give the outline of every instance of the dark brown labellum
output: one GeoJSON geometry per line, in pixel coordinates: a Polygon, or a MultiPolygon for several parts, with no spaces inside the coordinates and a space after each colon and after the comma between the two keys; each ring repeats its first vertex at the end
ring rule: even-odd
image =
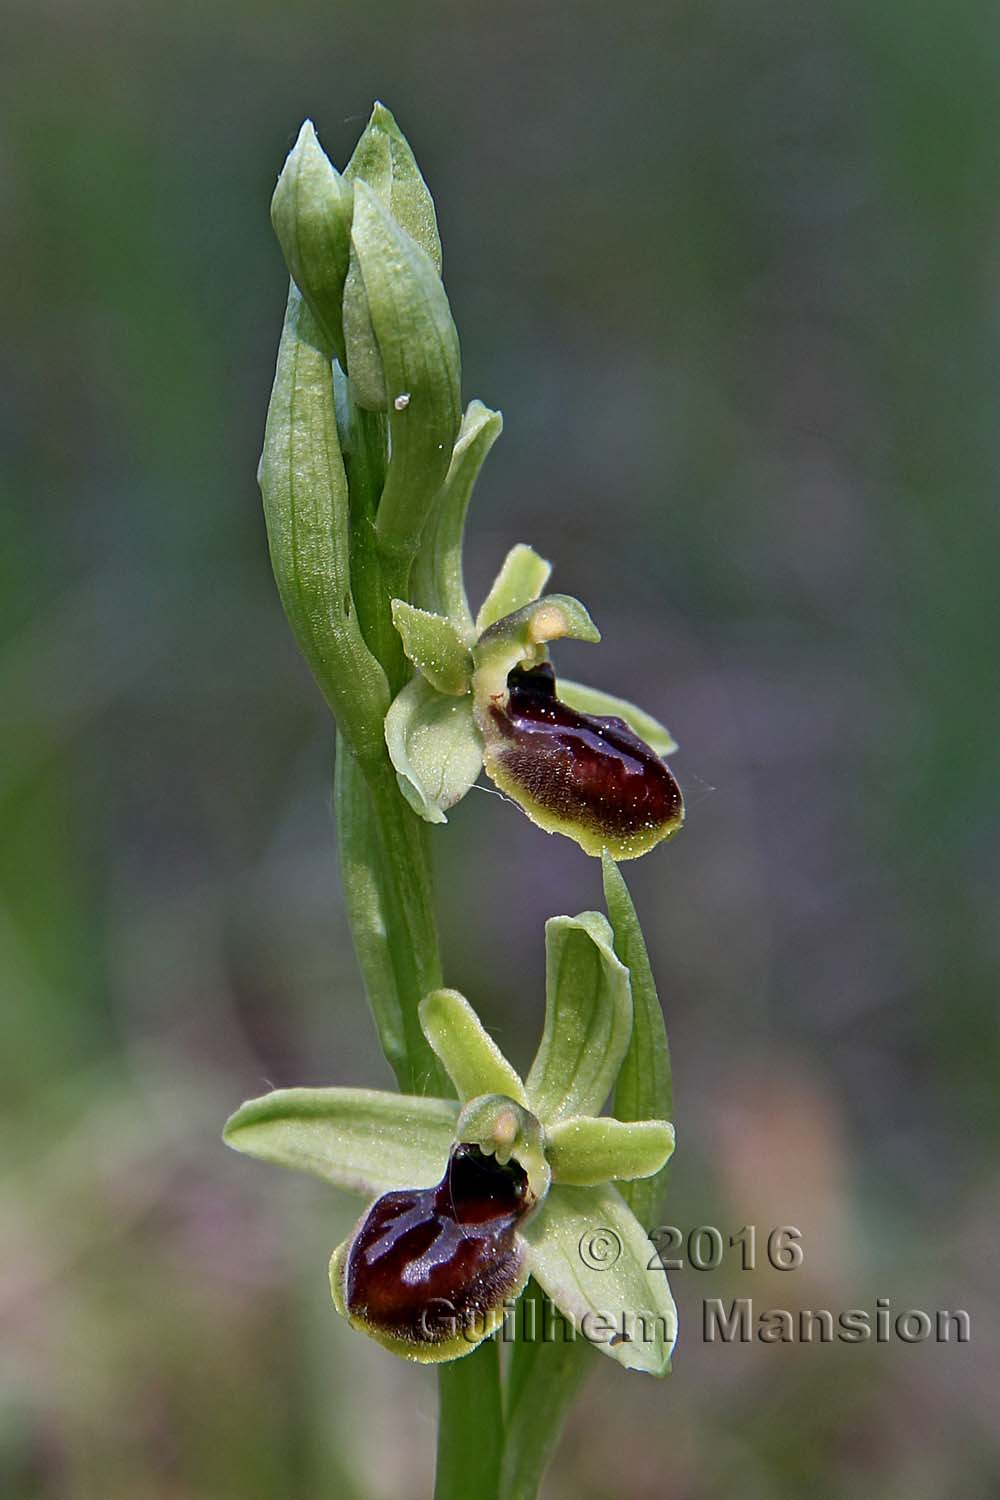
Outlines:
{"type": "Polygon", "coordinates": [[[503,790],[509,791],[544,827],[569,833],[591,853],[600,853],[603,846],[620,859],[642,853],[680,826],[684,816],[681,789],[665,763],[621,718],[593,716],[573,709],[559,700],[553,668],[547,663],[530,670],[516,669],[508,678],[508,703],[491,706],[492,732],[487,735],[487,771],[503,790]]]}
{"type": "Polygon", "coordinates": [[[353,1238],[344,1268],[344,1300],[349,1316],[382,1334],[414,1346],[450,1342],[471,1334],[484,1335],[484,1318],[519,1288],[522,1278],[523,1253],[515,1237],[516,1227],[532,1205],[526,1173],[514,1160],[503,1166],[476,1146],[463,1143],[454,1147],[443,1180],[431,1188],[393,1191],[375,1201],[353,1238]]]}

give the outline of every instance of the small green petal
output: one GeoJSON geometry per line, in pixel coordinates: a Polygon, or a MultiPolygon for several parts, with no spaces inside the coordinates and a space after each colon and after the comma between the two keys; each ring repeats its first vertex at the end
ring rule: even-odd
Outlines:
{"type": "Polygon", "coordinates": [[[440,1179],[452,1144],[459,1107],[454,1101],[360,1089],[336,1088],[292,1088],[277,1090],[243,1104],[228,1120],[222,1136],[226,1144],[245,1155],[312,1174],[342,1189],[373,1197],[403,1187],[427,1187],[440,1179]]]}
{"type": "Polygon", "coordinates": [[[471,683],[472,667],[471,653],[451,621],[444,616],[419,609],[400,599],[394,599],[391,606],[393,622],[402,640],[405,653],[428,681],[441,692],[460,696],[468,692],[471,683]]]}
{"type": "Polygon", "coordinates": [[[644,1229],[614,1187],[577,1187],[553,1185],[540,1212],[526,1222],[521,1234],[528,1245],[528,1262],[531,1273],[581,1337],[627,1368],[661,1376],[667,1372],[677,1330],[676,1310],[666,1277],[644,1229]]]}
{"type": "Polygon", "coordinates": [[[471,697],[458,698],[438,692],[426,679],[417,674],[398,694],[385,717],[385,740],[401,789],[415,811],[429,823],[446,823],[445,811],[461,800],[477,778],[482,765],[482,745],[474,720],[471,697]]]}
{"type": "Polygon", "coordinates": [[[442,263],[441,246],[433,200],[416,162],[413,152],[390,111],[381,102],[376,102],[370,119],[343,174],[350,183],[361,179],[372,188],[400,226],[428,255],[440,276],[442,263]]]}
{"type": "Polygon", "coordinates": [[[602,913],[585,912],[576,917],[558,916],[546,922],[546,1013],[542,1040],[526,1082],[529,1106],[545,1124],[581,1115],[598,1115],[613,1085],[629,1043],[632,1024],[632,1004],[628,971],[613,952],[611,928],[602,913]]]}
{"type": "Polygon", "coordinates": [[[483,1095],[504,1095],[523,1106],[527,1104],[524,1084],[484,1027],[470,1004],[456,989],[438,989],[427,995],[420,1005],[420,1022],[426,1038],[448,1073],[461,1100],[465,1101],[483,1095]]]}
{"type": "MultiPolygon", "coordinates": [[[[605,900],[614,933],[615,951],[630,973],[633,1002],[633,1028],[630,1042],[616,1085],[613,1106],[616,1117],[625,1121],[673,1117],[672,1070],[665,1023],[643,934],[625,880],[613,861],[606,854],[602,860],[605,900]]],[[[666,1183],[666,1169],[662,1169],[655,1177],[628,1184],[622,1191],[626,1201],[644,1224],[652,1228],[659,1220],[666,1183]]]]}
{"type": "Polygon", "coordinates": [[[476,618],[476,630],[479,635],[504,616],[510,614],[540,597],[551,574],[551,564],[525,544],[517,544],[509,552],[476,618]]]}
{"type": "Polygon", "coordinates": [[[602,717],[616,717],[622,720],[661,757],[666,757],[678,749],[677,744],[667,729],[650,715],[627,700],[568,679],[560,675],[558,681],[558,696],[561,701],[581,712],[602,717]]]}
{"type": "Polygon", "coordinates": [[[428,520],[412,570],[410,597],[417,605],[447,615],[462,633],[473,639],[475,632],[464,585],[462,558],[464,526],[471,495],[480,469],[503,427],[502,415],[474,399],[466,410],[445,480],[428,520]]]}
{"type": "Polygon", "coordinates": [[[626,1122],[611,1118],[582,1117],[567,1120],[550,1127],[547,1132],[546,1153],[556,1181],[572,1185],[597,1185],[609,1181],[631,1181],[651,1176],[660,1171],[674,1150],[674,1129],[666,1121],[650,1120],[626,1122]]]}

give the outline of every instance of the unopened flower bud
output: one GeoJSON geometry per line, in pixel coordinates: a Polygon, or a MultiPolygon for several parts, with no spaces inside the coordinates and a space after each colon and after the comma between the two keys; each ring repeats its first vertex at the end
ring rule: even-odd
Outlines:
{"type": "Polygon", "coordinates": [[[342,304],[349,262],[353,196],[349,183],[337,172],[322,150],[311,121],[306,120],[286,161],[271,201],[271,219],[290,273],[308,305],[322,333],[343,365],[345,358],[342,304]]]}
{"type": "Polygon", "coordinates": [[[442,265],[442,253],[434,203],[411,149],[391,112],[381,102],[376,102],[369,121],[344,172],[346,180],[352,183],[359,179],[367,183],[378,196],[397,223],[428,255],[440,276],[442,265]]]}

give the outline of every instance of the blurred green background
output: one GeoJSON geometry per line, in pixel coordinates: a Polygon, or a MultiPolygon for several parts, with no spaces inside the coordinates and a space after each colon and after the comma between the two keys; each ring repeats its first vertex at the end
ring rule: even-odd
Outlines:
{"type": "MultiPolygon", "coordinates": [[[[275,600],[254,476],[286,285],[267,215],[271,187],[303,115],[312,115],[333,161],[344,163],[376,96],[397,113],[436,195],[469,396],[503,409],[507,428],[482,477],[469,536],[471,580],[480,594],[509,544],[528,540],[557,564],[556,586],[585,598],[605,633],[602,648],[565,648],[560,663],[655,710],[676,732],[690,819],[683,836],[630,872],[666,1004],[675,1060],[679,1144],[667,1217],[682,1228],[797,1225],[805,1238],[798,1272],[675,1272],[683,1328],[671,1379],[647,1382],[598,1360],[547,1485],[547,1497],[982,1497],[1000,1492],[998,1297],[997,761],[1000,13],[984,0],[805,6],[773,0],[497,6],[338,3],[118,5],[16,0],[5,11],[0,196],[4,281],[0,645],[0,1493],[11,1500],[282,1500],[425,1496],[433,1458],[435,1380],[349,1333],[329,1306],[325,1262],[358,1205],[225,1151],[218,1130],[234,1104],[274,1083],[386,1083],[346,935],[329,807],[331,729],[275,600]],[[788,1307],[967,1308],[973,1342],[810,1347],[705,1345],[701,1302],[717,1295],[788,1307]]],[[[517,1062],[529,1060],[541,1016],[543,917],[600,903],[596,864],[475,792],[435,841],[448,980],[468,992],[517,1062]]]]}

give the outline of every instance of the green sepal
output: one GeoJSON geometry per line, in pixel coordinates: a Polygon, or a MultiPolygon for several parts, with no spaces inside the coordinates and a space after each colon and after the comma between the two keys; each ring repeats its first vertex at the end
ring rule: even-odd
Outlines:
{"type": "Polygon", "coordinates": [[[491,703],[506,702],[506,678],[514,668],[536,666],[547,658],[546,643],[563,638],[570,638],[592,643],[600,642],[600,633],[583,605],[571,596],[555,594],[531,602],[506,615],[487,628],[472,650],[475,664],[474,690],[478,712],[483,716],[491,703]]]}
{"type": "Polygon", "coordinates": [[[454,989],[439,989],[427,994],[419,1008],[420,1023],[428,1042],[446,1070],[460,1099],[464,1101],[483,1095],[503,1095],[523,1106],[527,1105],[525,1086],[517,1073],[506,1059],[464,996],[454,989]]]}
{"type": "Polygon", "coordinates": [[[494,1156],[502,1166],[513,1159],[525,1170],[534,1207],[538,1206],[547,1194],[552,1177],[544,1146],[544,1133],[538,1120],[531,1112],[506,1095],[494,1094],[471,1099],[463,1109],[456,1125],[456,1139],[477,1145],[485,1154],[494,1156]]]}
{"type": "Polygon", "coordinates": [[[445,616],[420,609],[400,599],[394,599],[391,605],[393,622],[401,638],[406,656],[435,688],[444,693],[458,696],[466,694],[470,687],[473,666],[471,652],[452,622],[445,616]]]}
{"type": "MultiPolygon", "coordinates": [[[[390,455],[377,517],[379,546],[392,555],[413,556],[432,505],[446,475],[461,421],[459,343],[444,288],[428,255],[401,229],[373,191],[361,180],[356,183],[352,240],[383,372],[390,431],[390,455]]],[[[348,339],[349,375],[352,349],[348,339]]]]}
{"type": "Polygon", "coordinates": [[[611,929],[604,915],[596,912],[585,912],[576,917],[558,916],[546,921],[546,1009],[542,1040],[525,1083],[530,1108],[546,1125],[578,1115],[598,1115],[613,1086],[628,1045],[633,1023],[629,972],[614,953],[611,929]]]}
{"type": "Polygon", "coordinates": [[[551,1167],[554,1180],[572,1185],[597,1185],[609,1181],[631,1181],[649,1177],[661,1170],[674,1150],[674,1129],[667,1121],[649,1119],[626,1122],[613,1118],[586,1116],[556,1123],[548,1128],[546,1134],[546,1154],[551,1167]]]}
{"type": "Polygon", "coordinates": [[[410,147],[390,111],[377,100],[369,121],[343,174],[350,183],[361,179],[374,190],[399,225],[428,255],[440,276],[442,265],[441,244],[433,201],[410,147]]]}
{"type": "Polygon", "coordinates": [[[476,635],[465,589],[462,561],[464,525],[470,499],[480,469],[503,427],[502,415],[474,399],[466,409],[445,480],[431,511],[411,573],[411,599],[417,605],[449,616],[458,629],[471,641],[476,635]]]}
{"type": "MultiPolygon", "coordinates": [[[[643,934],[627,885],[614,861],[606,853],[601,860],[605,900],[613,930],[615,951],[630,972],[633,1007],[633,1026],[629,1045],[616,1084],[613,1107],[616,1118],[626,1121],[654,1118],[669,1120],[673,1118],[672,1070],[665,1023],[643,934]]],[[[669,1169],[663,1168],[655,1176],[623,1186],[623,1196],[644,1225],[651,1228],[659,1222],[669,1169]]]]}
{"type": "Polygon", "coordinates": [[[476,630],[479,635],[503,617],[538,599],[544,590],[552,571],[552,565],[526,544],[516,544],[508,553],[476,618],[476,630]]]}
{"type": "Polygon", "coordinates": [[[350,254],[350,235],[353,210],[353,191],[324,154],[311,121],[306,119],[281,172],[271,203],[271,220],[290,273],[308,305],[329,346],[342,363],[345,359],[342,304],[350,254]]]}
{"type": "Polygon", "coordinates": [[[291,1088],[277,1090],[244,1103],[228,1120],[222,1136],[226,1144],[245,1155],[314,1175],[339,1188],[371,1197],[402,1188],[431,1186],[442,1177],[453,1141],[459,1106],[455,1101],[372,1090],[343,1088],[291,1088]]]}
{"type": "Polygon", "coordinates": [[[390,700],[384,670],[363,639],[351,591],[348,486],[338,439],[329,352],[310,311],[293,281],[290,289],[268,414],[259,472],[273,570],[284,609],[300,646],[350,746],[364,764],[381,752],[382,723],[390,700]]]}
{"type": "Polygon", "coordinates": [[[476,780],[482,765],[482,743],[474,721],[471,696],[460,698],[439,692],[419,673],[398,694],[385,716],[385,741],[403,793],[414,810],[429,823],[446,823],[445,811],[460,800],[476,780]]]}
{"type": "Polygon", "coordinates": [[[656,1375],[667,1373],[677,1330],[676,1310],[665,1275],[643,1227],[613,1185],[582,1187],[552,1184],[541,1214],[526,1221],[522,1234],[528,1246],[528,1269],[582,1338],[625,1367],[656,1375]]]}
{"type": "Polygon", "coordinates": [[[557,695],[563,703],[581,712],[596,716],[620,718],[663,759],[679,748],[668,730],[651,715],[627,700],[566,678],[560,674],[558,681],[557,695]]]}

